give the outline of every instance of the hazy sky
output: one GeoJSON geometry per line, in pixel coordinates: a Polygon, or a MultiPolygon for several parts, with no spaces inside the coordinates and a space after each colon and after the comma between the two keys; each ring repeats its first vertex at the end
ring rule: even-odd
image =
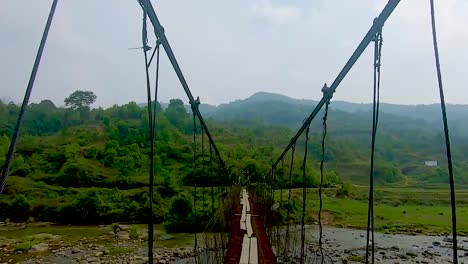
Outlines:
{"type": "MultiPolygon", "coordinates": [[[[230,0],[152,0],[160,19],[194,96],[199,96],[204,103],[218,104],[244,98],[258,91],[281,93],[296,98],[320,99],[323,82],[331,83],[385,4],[385,0],[230,0]]],[[[141,46],[141,27],[142,11],[136,0],[60,0],[32,96],[33,103],[47,98],[62,106],[66,96],[78,89],[94,91],[98,97],[96,105],[107,106],[126,103],[130,101],[145,102],[146,95],[142,51],[128,48],[141,46]]],[[[384,40],[382,63],[382,85],[381,100],[385,102],[407,104],[435,103],[438,99],[430,26],[429,0],[403,0],[385,25],[383,34],[384,40]]],[[[52,0],[28,0],[14,1],[0,0],[0,98],[21,102],[52,0]]],[[[468,0],[436,0],[440,51],[447,102],[468,104],[468,0]]],[[[372,47],[368,49],[338,89],[334,99],[356,102],[370,102],[372,95],[372,47]]],[[[160,96],[161,101],[177,98],[187,99],[164,53],[162,53],[160,96]]]]}

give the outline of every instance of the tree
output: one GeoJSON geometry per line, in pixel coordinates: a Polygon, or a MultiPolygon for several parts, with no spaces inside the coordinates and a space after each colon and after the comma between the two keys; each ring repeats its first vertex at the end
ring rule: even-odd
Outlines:
{"type": "MultiPolygon", "coordinates": [[[[69,107],[73,110],[78,110],[81,123],[86,120],[90,120],[90,110],[89,106],[93,103],[94,103],[97,97],[96,96],[93,92],[89,91],[76,91],[73,93],[68,97],[64,100],[66,106],[71,106],[69,107]]],[[[67,115],[66,119],[70,118],[67,115]]],[[[65,114],[69,114],[68,112],[65,114]]]]}
{"type": "Polygon", "coordinates": [[[170,123],[171,123],[178,128],[182,130],[185,130],[188,123],[190,121],[189,116],[182,100],[178,99],[171,99],[169,104],[166,110],[165,109],[165,114],[170,123]]]}
{"type": "Polygon", "coordinates": [[[55,110],[56,108],[55,104],[50,100],[48,99],[44,99],[46,100],[42,100],[39,104],[39,106],[40,106],[46,109],[51,110],[55,110]]]}
{"type": "Polygon", "coordinates": [[[97,97],[92,91],[83,91],[77,90],[64,100],[65,104],[75,110],[77,109],[81,109],[85,107],[89,107],[92,103],[94,103],[97,97]]]}

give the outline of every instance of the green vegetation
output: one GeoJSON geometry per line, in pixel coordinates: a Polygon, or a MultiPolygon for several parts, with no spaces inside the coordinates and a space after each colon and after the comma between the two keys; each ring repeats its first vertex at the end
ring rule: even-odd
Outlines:
{"type": "MultiPolygon", "coordinates": [[[[146,109],[133,102],[121,106],[115,105],[106,109],[88,107],[97,99],[92,92],[77,91],[64,100],[68,108],[57,107],[49,100],[30,105],[25,118],[23,129],[4,194],[0,199],[0,221],[48,221],[65,224],[90,224],[146,221],[149,217],[149,131],[146,109]]],[[[159,103],[154,104],[157,109],[155,172],[155,205],[151,216],[156,223],[163,224],[168,232],[190,232],[203,229],[211,215],[211,194],[217,202],[223,196],[222,186],[240,178],[243,184],[256,183],[263,177],[294,133],[291,127],[298,127],[312,106],[273,102],[244,104],[237,108],[236,103],[222,107],[206,119],[222,156],[228,167],[231,179],[222,173],[216,160],[213,164],[213,175],[210,171],[208,139],[204,137],[204,154],[201,149],[202,131],[197,131],[197,151],[194,160],[192,118],[182,100],[174,99],[163,109],[159,103]],[[197,197],[193,197],[195,182],[197,186],[197,197]],[[211,193],[212,183],[215,187],[211,193]]],[[[377,228],[391,232],[408,230],[412,228],[445,232],[449,226],[447,175],[445,166],[425,167],[424,160],[444,161],[443,139],[440,129],[424,121],[386,114],[382,114],[377,144],[375,177],[378,187],[376,191],[376,216],[381,217],[376,223],[377,228]]],[[[365,226],[366,188],[369,171],[370,113],[331,110],[327,142],[324,187],[328,189],[324,207],[333,217],[333,225],[360,227],[365,226]]],[[[308,206],[311,211],[317,209],[316,188],[319,183],[319,162],[321,158],[321,121],[319,117],[312,124],[309,143],[309,154],[306,168],[307,178],[302,178],[303,138],[297,143],[292,176],[292,188],[300,188],[305,182],[310,191],[308,206]]],[[[468,194],[464,189],[468,183],[468,142],[462,133],[457,133],[453,145],[460,217],[467,217],[468,194]]],[[[0,102],[0,167],[4,162],[19,109],[16,104],[0,102]]],[[[289,153],[277,169],[276,189],[289,187],[289,153]]],[[[281,207],[281,214],[299,207],[301,197],[296,194],[293,203],[281,207]]],[[[131,237],[139,234],[136,228],[130,232],[131,237]]],[[[458,228],[467,231],[464,223],[458,228]]],[[[311,214],[309,222],[315,221],[311,214]]]]}
{"type": "Polygon", "coordinates": [[[352,255],[353,256],[349,256],[347,260],[349,261],[362,262],[364,261],[364,257],[360,256],[352,255]]]}
{"type": "MultiPolygon", "coordinates": [[[[447,188],[428,189],[402,188],[383,187],[376,190],[375,199],[375,229],[387,233],[450,233],[451,227],[450,199],[447,188]]],[[[340,188],[324,189],[323,204],[323,221],[328,224],[337,226],[362,229],[366,227],[367,219],[367,189],[360,187],[352,187],[349,191],[349,196],[339,198],[340,188]]],[[[308,189],[306,203],[309,214],[306,219],[309,224],[317,223],[319,202],[317,189],[308,189]]],[[[457,212],[457,218],[464,219],[468,218],[468,189],[458,191],[457,212]]],[[[292,196],[293,202],[297,208],[301,208],[302,202],[302,193],[301,189],[295,189],[292,196]]],[[[459,234],[468,234],[468,222],[460,221],[457,225],[459,234]]],[[[301,209],[292,209],[292,217],[296,222],[300,220],[301,209]]],[[[280,201],[280,193],[276,190],[276,200],[280,201]]],[[[287,202],[287,197],[283,196],[283,203],[287,202]]]]}
{"type": "Polygon", "coordinates": [[[114,247],[109,250],[111,256],[112,255],[117,255],[131,253],[135,250],[132,248],[118,247],[114,247]]]}

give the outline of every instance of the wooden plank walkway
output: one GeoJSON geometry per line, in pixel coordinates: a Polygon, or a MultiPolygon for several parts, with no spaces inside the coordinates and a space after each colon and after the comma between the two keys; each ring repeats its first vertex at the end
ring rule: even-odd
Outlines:
{"type": "Polygon", "coordinates": [[[243,205],[242,214],[240,222],[240,228],[246,232],[244,236],[241,255],[240,259],[239,264],[245,264],[258,263],[257,241],[255,237],[253,237],[253,229],[251,224],[250,203],[249,197],[247,191],[244,189],[242,189],[241,194],[241,202],[239,203],[243,205]]]}
{"type": "Polygon", "coordinates": [[[276,257],[273,252],[264,227],[262,218],[259,214],[263,211],[256,206],[246,190],[243,189],[233,197],[239,197],[240,201],[234,202],[235,206],[233,209],[234,217],[234,223],[232,227],[230,240],[228,245],[228,249],[225,261],[225,263],[232,264],[263,264],[267,263],[276,264],[276,257]],[[235,223],[239,220],[239,224],[235,223]]]}

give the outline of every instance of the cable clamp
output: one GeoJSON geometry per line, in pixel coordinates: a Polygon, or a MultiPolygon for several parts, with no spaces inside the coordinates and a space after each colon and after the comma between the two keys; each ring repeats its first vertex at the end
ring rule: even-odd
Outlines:
{"type": "Polygon", "coordinates": [[[159,47],[162,43],[161,39],[159,37],[156,42],[156,46],[159,47]]]}
{"type": "Polygon", "coordinates": [[[327,100],[327,102],[332,98],[335,91],[335,90],[327,86],[326,82],[321,90],[323,93],[324,98],[328,99],[327,100]]]}
{"type": "Polygon", "coordinates": [[[197,112],[199,108],[200,102],[200,100],[198,96],[197,95],[197,99],[190,102],[192,111],[195,112],[197,112]]]}

